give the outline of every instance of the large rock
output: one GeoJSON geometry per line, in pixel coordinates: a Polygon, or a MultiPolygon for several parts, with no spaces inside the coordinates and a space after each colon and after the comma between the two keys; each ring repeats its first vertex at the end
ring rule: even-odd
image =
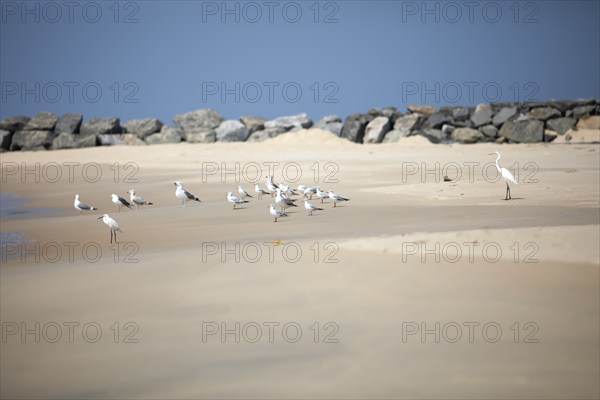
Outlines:
{"type": "Polygon", "coordinates": [[[410,112],[419,114],[425,117],[427,117],[435,113],[437,111],[431,106],[410,105],[409,104],[407,108],[410,112]]]}
{"type": "Polygon", "coordinates": [[[365,114],[350,114],[345,120],[341,131],[340,136],[354,142],[358,143],[362,143],[366,126],[373,118],[371,115],[365,114]]]}
{"type": "Polygon", "coordinates": [[[324,126],[331,123],[341,123],[342,121],[340,117],[336,115],[328,115],[323,117],[316,122],[314,123],[313,127],[316,128],[323,129],[324,126]]]}
{"type": "Polygon", "coordinates": [[[384,116],[374,117],[374,119],[368,123],[365,129],[364,140],[365,143],[381,143],[385,135],[390,129],[390,119],[384,116]]]}
{"type": "Polygon", "coordinates": [[[148,144],[176,143],[181,142],[182,138],[180,130],[175,127],[169,127],[164,125],[159,133],[155,133],[146,137],[145,137],[144,141],[148,144]]]}
{"type": "Polygon", "coordinates": [[[275,137],[288,132],[285,128],[279,127],[269,128],[259,131],[253,132],[247,140],[249,142],[261,142],[268,139],[275,137]]]}
{"type": "Polygon", "coordinates": [[[560,111],[555,108],[551,107],[540,107],[532,109],[529,113],[530,117],[540,120],[545,121],[551,118],[558,117],[562,116],[561,115],[560,111]]]}
{"type": "Polygon", "coordinates": [[[429,129],[425,128],[417,131],[412,134],[414,134],[423,136],[427,138],[430,142],[435,143],[445,143],[449,142],[448,137],[445,133],[440,130],[436,129],[429,129]]]}
{"type": "Polygon", "coordinates": [[[575,107],[572,111],[572,117],[576,119],[581,119],[581,118],[586,116],[591,115],[596,111],[596,106],[594,105],[582,105],[584,106],[579,106],[575,107]]]}
{"type": "Polygon", "coordinates": [[[82,123],[80,130],[80,134],[85,135],[93,135],[110,134],[121,133],[122,129],[120,125],[120,119],[116,117],[109,118],[93,118],[88,121],[82,123]]]}
{"type": "Polygon", "coordinates": [[[216,129],[216,133],[217,141],[225,142],[244,141],[248,138],[249,134],[249,130],[243,123],[238,120],[226,120],[221,123],[216,129]]]}
{"type": "Polygon", "coordinates": [[[422,118],[421,118],[419,114],[413,113],[415,114],[408,114],[398,118],[395,122],[393,128],[394,130],[402,132],[404,136],[409,136],[413,130],[418,129],[422,118]]]}
{"type": "Polygon", "coordinates": [[[479,131],[482,132],[486,139],[495,139],[498,135],[498,128],[491,124],[490,125],[486,125],[479,128],[479,131]]]}
{"type": "Polygon", "coordinates": [[[498,127],[517,114],[517,110],[518,110],[516,106],[512,107],[504,107],[499,110],[494,116],[492,120],[493,124],[498,127]]]}
{"type": "Polygon", "coordinates": [[[127,145],[138,146],[142,146],[147,144],[144,140],[140,139],[136,134],[130,133],[120,134],[120,138],[123,143],[123,144],[127,145]]]}
{"type": "Polygon", "coordinates": [[[97,137],[94,135],[81,135],[63,132],[56,136],[52,142],[51,149],[69,149],[89,147],[93,147],[97,145],[97,137]]]}
{"type": "Polygon", "coordinates": [[[459,143],[466,144],[470,144],[475,143],[483,139],[484,137],[483,133],[477,130],[470,128],[458,128],[453,131],[451,135],[452,139],[453,139],[459,143]]]}
{"type": "Polygon", "coordinates": [[[13,134],[11,131],[0,129],[0,149],[7,150],[9,150],[13,134]]]}
{"type": "Polygon", "coordinates": [[[577,129],[584,130],[596,130],[600,129],[600,116],[591,116],[589,117],[580,119],[576,125],[577,129]]]}
{"type": "Polygon", "coordinates": [[[400,141],[401,138],[406,137],[411,135],[410,131],[409,131],[392,130],[387,133],[383,139],[382,143],[394,143],[400,141]]]}
{"type": "Polygon", "coordinates": [[[503,124],[499,134],[504,137],[512,141],[520,143],[531,143],[542,142],[544,139],[544,124],[542,121],[534,119],[523,119],[521,120],[510,120],[503,124]]]}
{"type": "Polygon", "coordinates": [[[17,132],[13,135],[10,149],[13,150],[24,150],[22,151],[38,150],[42,148],[49,149],[52,143],[55,134],[51,131],[43,130],[22,130],[17,132]]]}
{"type": "Polygon", "coordinates": [[[573,118],[566,117],[557,118],[551,119],[546,122],[547,127],[551,130],[556,132],[560,135],[565,134],[568,130],[573,129],[577,121],[573,118]]]}
{"type": "Polygon", "coordinates": [[[185,141],[193,143],[208,143],[216,141],[216,134],[214,130],[217,128],[224,119],[218,112],[212,109],[201,109],[194,111],[176,115],[173,120],[180,131],[185,141]]]}
{"type": "Polygon", "coordinates": [[[486,104],[479,104],[475,109],[475,111],[470,118],[476,128],[477,127],[482,126],[491,123],[493,114],[492,110],[490,106],[486,104]]]}
{"type": "Polygon", "coordinates": [[[147,118],[145,119],[135,119],[127,121],[123,125],[125,132],[135,134],[138,138],[143,139],[148,136],[154,133],[160,132],[163,126],[163,122],[158,119],[154,118],[147,118]]]}
{"type": "Polygon", "coordinates": [[[295,127],[307,128],[312,127],[313,123],[309,116],[305,113],[301,113],[299,114],[279,117],[272,120],[268,121],[264,124],[265,128],[273,128],[278,127],[290,130],[295,127]]]}
{"type": "Polygon", "coordinates": [[[53,130],[59,118],[55,114],[48,112],[40,112],[30,119],[24,127],[23,130],[53,130]]]}
{"type": "Polygon", "coordinates": [[[58,120],[55,126],[54,130],[56,134],[64,133],[68,133],[73,134],[79,133],[83,118],[83,115],[74,113],[68,113],[61,116],[58,120]]]}
{"type": "Polygon", "coordinates": [[[468,119],[469,119],[470,113],[470,112],[469,108],[465,107],[454,107],[453,110],[452,116],[454,121],[464,121],[468,119]]]}
{"type": "Polygon", "coordinates": [[[110,146],[121,145],[125,144],[123,140],[121,139],[121,135],[117,134],[102,134],[97,136],[98,142],[101,146],[110,146]]]}
{"type": "Polygon", "coordinates": [[[319,129],[320,129],[331,132],[337,136],[340,136],[342,130],[343,124],[340,122],[330,122],[320,126],[319,129]]]}
{"type": "Polygon", "coordinates": [[[424,129],[425,128],[439,128],[443,125],[446,124],[450,124],[454,123],[452,117],[440,112],[433,114],[429,116],[423,124],[424,129]]]}
{"type": "Polygon", "coordinates": [[[375,119],[375,117],[379,117],[381,116],[386,117],[390,120],[390,124],[393,124],[396,119],[402,115],[402,113],[398,111],[395,107],[385,107],[383,108],[378,107],[374,108],[371,108],[368,112],[368,114],[372,115],[375,119]]]}
{"type": "Polygon", "coordinates": [[[0,129],[8,131],[12,133],[23,129],[30,119],[29,117],[25,116],[13,116],[4,119],[0,121],[0,129]]]}
{"type": "Polygon", "coordinates": [[[254,132],[265,129],[264,128],[264,124],[267,120],[265,118],[257,116],[242,116],[241,118],[240,116],[240,121],[245,125],[249,132],[250,135],[254,132]]]}

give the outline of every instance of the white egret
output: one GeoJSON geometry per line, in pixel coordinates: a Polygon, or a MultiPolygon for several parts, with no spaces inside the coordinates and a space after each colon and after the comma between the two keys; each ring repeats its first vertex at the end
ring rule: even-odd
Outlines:
{"type": "Polygon", "coordinates": [[[496,152],[487,154],[492,155],[497,154],[496,163],[496,167],[499,172],[506,183],[507,190],[505,200],[509,200],[513,197],[511,197],[509,182],[513,183],[513,184],[517,185],[518,183],[511,172],[507,169],[500,166],[499,161],[501,157],[500,153],[496,151],[496,152]]]}

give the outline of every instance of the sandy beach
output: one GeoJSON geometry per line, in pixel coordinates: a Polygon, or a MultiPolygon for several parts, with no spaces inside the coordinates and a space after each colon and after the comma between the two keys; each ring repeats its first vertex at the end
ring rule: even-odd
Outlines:
{"type": "Polygon", "coordinates": [[[0,393],[2,398],[265,398],[599,398],[600,365],[600,149],[598,144],[432,145],[423,137],[404,138],[396,144],[359,145],[318,130],[291,133],[260,143],[174,144],[106,147],[40,152],[2,153],[2,191],[29,200],[23,211],[2,219],[2,232],[21,232],[32,241],[19,244],[3,244],[0,286],[2,328],[0,393]],[[318,186],[351,199],[334,207],[331,200],[311,202],[324,209],[309,217],[303,206],[289,209],[289,216],[274,223],[267,207],[274,199],[254,197],[234,211],[225,194],[241,185],[253,195],[254,180],[265,189],[265,176],[272,170],[277,182],[318,186]],[[126,197],[131,188],[155,205],[119,212],[110,199],[111,192],[126,197]],[[494,150],[502,153],[501,164],[516,173],[519,184],[511,187],[512,200],[505,201],[505,183],[496,175],[494,150]],[[97,218],[106,212],[123,227],[116,244],[109,244],[109,229],[97,218]],[[183,207],[174,194],[177,180],[203,201],[183,207]],[[74,194],[100,210],[80,215],[73,207],[74,194]]]}

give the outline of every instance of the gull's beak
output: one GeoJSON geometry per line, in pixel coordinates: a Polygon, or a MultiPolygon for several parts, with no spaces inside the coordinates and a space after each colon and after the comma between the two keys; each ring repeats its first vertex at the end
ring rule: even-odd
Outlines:
{"type": "Polygon", "coordinates": [[[96,219],[102,219],[104,217],[102,216],[100,217],[96,219]]]}
{"type": "Polygon", "coordinates": [[[496,153],[488,153],[488,155],[494,155],[496,153]]]}

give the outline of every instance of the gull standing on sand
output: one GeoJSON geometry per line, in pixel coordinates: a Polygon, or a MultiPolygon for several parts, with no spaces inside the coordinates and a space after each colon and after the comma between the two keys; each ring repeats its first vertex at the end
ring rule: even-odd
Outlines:
{"type": "Polygon", "coordinates": [[[201,200],[194,195],[185,190],[181,181],[177,181],[173,183],[177,187],[175,193],[175,194],[177,198],[182,200],[182,204],[187,207],[187,201],[191,200],[194,201],[201,202],[201,200]]]}
{"type": "Polygon", "coordinates": [[[243,199],[244,201],[246,197],[254,198],[252,196],[240,185],[236,188],[238,188],[238,192],[241,196],[242,201],[243,199]]]}
{"type": "Polygon", "coordinates": [[[500,166],[499,161],[501,157],[500,152],[488,153],[488,155],[492,155],[497,154],[496,163],[496,167],[499,172],[506,183],[506,188],[507,188],[505,200],[509,200],[512,199],[510,192],[509,182],[514,183],[512,184],[518,185],[517,181],[509,170],[505,168],[500,166]]]}
{"type": "Polygon", "coordinates": [[[320,203],[322,204],[324,199],[326,199],[330,198],[329,194],[320,190],[320,187],[317,187],[316,190],[317,197],[321,199],[321,201],[320,203]]]}
{"type": "Polygon", "coordinates": [[[80,215],[82,215],[83,211],[87,211],[98,210],[97,208],[93,207],[81,202],[79,199],[79,195],[77,193],[75,196],[74,204],[74,208],[80,211],[80,215]]]}
{"type": "Polygon", "coordinates": [[[266,185],[267,189],[269,190],[272,197],[278,188],[278,186],[272,182],[273,176],[271,175],[269,175],[265,177],[267,178],[266,185]]]}
{"type": "Polygon", "coordinates": [[[287,217],[287,214],[284,212],[280,211],[276,209],[275,208],[274,204],[270,204],[269,206],[270,210],[270,214],[274,216],[274,221],[272,222],[277,222],[277,219],[283,217],[287,217]]]}
{"type": "Polygon", "coordinates": [[[337,202],[348,201],[351,199],[345,198],[336,194],[332,191],[331,190],[327,193],[329,194],[329,198],[333,200],[334,202],[334,207],[336,207],[337,202]]]}
{"type": "Polygon", "coordinates": [[[236,204],[241,204],[248,203],[248,201],[240,199],[239,197],[233,195],[232,192],[228,192],[227,196],[227,200],[231,203],[233,203],[233,209],[236,209],[236,204]]]}
{"type": "Polygon", "coordinates": [[[128,208],[131,208],[131,204],[128,201],[121,197],[113,193],[111,196],[112,202],[119,207],[118,209],[120,213],[122,208],[124,206],[128,208]]]}
{"type": "Polygon", "coordinates": [[[111,245],[113,240],[113,234],[114,236],[115,243],[117,243],[117,238],[116,231],[123,232],[120,227],[118,223],[107,214],[102,214],[104,215],[100,217],[97,219],[102,219],[105,224],[109,227],[111,236],[110,241],[111,245]]]}
{"type": "Polygon", "coordinates": [[[315,206],[309,202],[307,197],[305,195],[304,200],[304,206],[307,211],[309,211],[308,216],[312,216],[313,215],[313,211],[321,211],[324,209],[315,206]]]}
{"type": "Polygon", "coordinates": [[[292,207],[298,207],[296,206],[298,205],[294,204],[294,200],[292,200],[284,196],[280,188],[279,187],[276,191],[276,193],[275,202],[281,207],[281,211],[285,211],[285,208],[292,207]]]}
{"type": "Polygon", "coordinates": [[[148,201],[141,197],[136,195],[134,190],[130,189],[128,192],[130,195],[130,201],[135,204],[136,204],[136,207],[138,210],[140,205],[153,205],[153,203],[148,201]]]}
{"type": "Polygon", "coordinates": [[[255,182],[255,191],[258,195],[258,199],[262,199],[262,197],[264,194],[268,194],[270,193],[266,191],[261,188],[260,189],[259,182],[255,182]]]}

